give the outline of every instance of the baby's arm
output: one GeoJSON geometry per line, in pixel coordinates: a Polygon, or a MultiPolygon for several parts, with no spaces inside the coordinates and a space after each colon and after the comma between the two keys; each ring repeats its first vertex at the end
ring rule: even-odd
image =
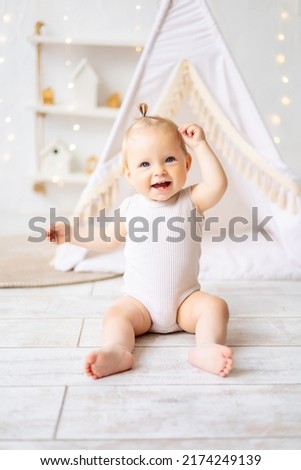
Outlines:
{"type": "Polygon", "coordinates": [[[75,230],[73,226],[69,224],[65,224],[64,222],[58,222],[50,226],[47,232],[47,237],[49,241],[60,245],[69,242],[72,244],[94,251],[107,252],[111,251],[117,248],[125,241],[126,233],[126,228],[124,223],[123,223],[117,218],[118,222],[111,222],[106,228],[104,233],[96,226],[94,226],[90,238],[87,233],[83,235],[82,230],[75,230]]]}
{"type": "Polygon", "coordinates": [[[216,204],[220,200],[227,188],[227,178],[222,166],[217,157],[207,142],[205,136],[203,129],[199,126],[195,124],[189,124],[179,127],[179,131],[183,137],[186,144],[195,151],[201,169],[202,177],[202,181],[194,186],[192,190],[192,200],[200,212],[203,212],[216,204]]]}

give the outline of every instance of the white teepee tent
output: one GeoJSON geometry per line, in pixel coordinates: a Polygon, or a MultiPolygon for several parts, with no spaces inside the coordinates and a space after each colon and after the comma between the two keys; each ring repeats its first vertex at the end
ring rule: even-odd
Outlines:
{"type": "MultiPolygon", "coordinates": [[[[300,186],[296,178],[281,159],[268,134],[204,0],[162,0],[158,15],[107,143],[102,160],[97,167],[81,197],[75,213],[83,219],[96,214],[104,207],[112,211],[132,191],[120,172],[120,156],[121,142],[125,131],[137,114],[136,107],[139,102],[147,102],[151,114],[159,114],[172,119],[177,123],[197,121],[204,127],[208,141],[220,158],[228,176],[229,188],[221,202],[206,214],[201,265],[201,278],[301,278],[301,252],[299,243],[301,232],[300,186]]],[[[103,255],[88,254],[85,249],[65,244],[58,251],[54,264],[56,268],[62,270],[123,272],[124,267],[122,249],[114,253],[103,255]]],[[[190,171],[188,185],[197,182],[201,175],[195,162],[190,171]]]]}

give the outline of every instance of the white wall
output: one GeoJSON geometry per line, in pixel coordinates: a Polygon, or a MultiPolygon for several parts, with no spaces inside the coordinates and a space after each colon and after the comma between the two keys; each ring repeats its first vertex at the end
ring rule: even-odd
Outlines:
{"type": "MultiPolygon", "coordinates": [[[[54,196],[50,194],[46,198],[33,192],[30,176],[35,167],[33,115],[27,107],[27,103],[34,100],[35,93],[34,82],[34,47],[25,39],[33,33],[33,25],[37,19],[42,19],[46,24],[48,34],[88,37],[96,37],[102,33],[126,35],[134,31],[138,23],[141,27],[143,33],[149,29],[155,15],[155,0],[56,0],[0,0],[0,56],[5,60],[0,62],[0,210],[13,214],[22,213],[36,214],[46,212],[48,207],[56,203],[54,196]],[[136,9],[137,3],[142,6],[141,10],[136,9]],[[63,20],[67,14],[68,21],[63,20]]],[[[301,94],[301,64],[299,59],[300,29],[300,16],[289,15],[287,19],[280,18],[283,6],[291,8],[299,4],[298,0],[207,0],[214,14],[224,37],[272,137],[279,137],[280,141],[278,148],[284,160],[297,174],[301,176],[301,160],[299,156],[301,145],[301,132],[299,131],[301,94]],[[277,64],[275,58],[280,52],[287,58],[283,65],[277,64]],[[288,96],[292,102],[288,107],[281,103],[282,96],[288,96]],[[280,124],[273,124],[271,117],[276,114],[280,117],[280,124]],[[279,42],[277,36],[280,32],[286,35],[285,41],[279,42]],[[284,74],[290,80],[286,85],[281,79],[284,74]]],[[[80,190],[77,186],[75,193],[63,196],[72,208],[80,190]]]]}
{"type": "Polygon", "coordinates": [[[265,123],[272,138],[279,137],[280,142],[277,146],[282,158],[297,175],[301,176],[301,133],[299,129],[301,120],[301,62],[300,57],[301,35],[301,0],[207,0],[226,42],[265,123]],[[285,58],[285,63],[279,65],[275,59],[281,53],[285,58]],[[282,97],[288,97],[291,102],[288,106],[281,103],[282,97]],[[278,124],[274,124],[272,120],[275,115],[279,116],[282,121],[278,124]],[[284,34],[286,40],[278,41],[278,34],[284,34]],[[282,76],[288,77],[288,83],[283,83],[282,76]],[[282,18],[283,12],[288,12],[288,18],[282,18]]]}
{"type": "MultiPolygon", "coordinates": [[[[34,33],[34,25],[37,20],[42,20],[45,24],[42,34],[54,36],[96,40],[104,36],[137,37],[137,45],[141,36],[146,38],[156,13],[155,2],[147,0],[92,0],[87,1],[81,0],[0,0],[0,57],[4,57],[4,63],[0,62],[0,189],[0,211],[10,213],[48,214],[48,207],[59,207],[68,213],[73,209],[82,189],[80,185],[59,190],[47,185],[47,197],[35,193],[32,189],[32,175],[35,170],[34,116],[27,104],[35,102],[35,49],[26,39],[34,33]],[[139,3],[141,10],[135,7],[139,3]]],[[[52,49],[48,58],[43,63],[45,86],[55,87],[57,102],[68,101],[68,89],[58,85],[60,81],[67,83],[67,77],[75,66],[75,61],[69,70],[63,67],[63,60],[73,54],[72,48],[52,49]]],[[[121,74],[113,55],[111,59],[110,73],[115,66],[112,76],[104,67],[102,71],[106,79],[113,82],[112,86],[124,94],[126,89],[125,82],[131,77],[131,63],[126,69],[126,57],[133,62],[132,56],[135,52],[124,51],[122,59],[124,67],[121,74]]],[[[95,135],[97,131],[97,124],[102,129],[109,126],[107,122],[98,123],[92,119],[88,122],[95,135]]],[[[47,119],[45,127],[50,131],[47,141],[51,141],[51,119],[47,119]]],[[[111,49],[103,51],[106,56],[106,64],[110,62],[111,49]]],[[[58,122],[65,126],[67,119],[57,118],[58,122]]],[[[100,54],[94,48],[94,57],[99,59],[100,54]]]]}

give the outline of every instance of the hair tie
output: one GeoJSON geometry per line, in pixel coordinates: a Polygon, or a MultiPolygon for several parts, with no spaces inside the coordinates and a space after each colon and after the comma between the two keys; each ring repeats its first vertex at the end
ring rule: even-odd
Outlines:
{"type": "Polygon", "coordinates": [[[142,116],[142,118],[146,117],[148,109],[148,105],[145,103],[140,103],[140,106],[139,104],[138,108],[142,116]]]}

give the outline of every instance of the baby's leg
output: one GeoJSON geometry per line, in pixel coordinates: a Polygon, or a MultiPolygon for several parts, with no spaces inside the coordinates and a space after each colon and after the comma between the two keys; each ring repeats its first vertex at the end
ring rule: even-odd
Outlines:
{"type": "Polygon", "coordinates": [[[224,377],[228,375],[233,366],[233,354],[231,349],[225,345],[229,315],[227,304],[223,299],[200,291],[191,294],[181,305],[178,310],[177,322],[181,328],[190,333],[196,333],[196,347],[189,353],[189,359],[192,364],[207,371],[224,377]]]}
{"type": "Polygon", "coordinates": [[[150,316],[146,308],[137,300],[130,296],[126,296],[117,300],[113,306],[108,309],[104,316],[103,323],[103,334],[102,349],[91,353],[87,356],[84,367],[86,374],[95,379],[103,377],[127,370],[133,367],[134,359],[132,352],[135,344],[135,337],[147,332],[151,326],[151,321],[150,316]]]}

